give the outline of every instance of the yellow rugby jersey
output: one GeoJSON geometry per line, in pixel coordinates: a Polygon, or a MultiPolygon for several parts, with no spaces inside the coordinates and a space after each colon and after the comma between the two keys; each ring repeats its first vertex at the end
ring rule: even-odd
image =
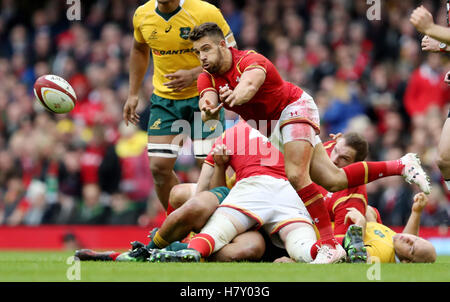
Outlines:
{"type": "Polygon", "coordinates": [[[163,76],[181,69],[191,69],[200,66],[200,61],[193,51],[193,43],[188,39],[189,34],[194,27],[206,22],[215,22],[221,29],[226,37],[230,32],[230,28],[226,22],[219,9],[210,3],[199,0],[181,0],[178,8],[173,12],[169,14],[162,13],[157,9],[157,0],[151,0],[136,9],[133,19],[134,33],[135,40],[140,43],[147,43],[151,49],[154,69],[153,79],[154,93],[163,98],[178,100],[182,99],[186,99],[198,96],[196,81],[189,87],[177,92],[164,86],[163,83],[171,81],[163,76]]]}
{"type": "Polygon", "coordinates": [[[396,263],[395,254],[393,240],[393,236],[397,233],[392,230],[384,225],[374,222],[368,222],[366,226],[366,230],[364,236],[364,243],[368,252],[369,256],[375,256],[379,258],[381,263],[396,263]]]}

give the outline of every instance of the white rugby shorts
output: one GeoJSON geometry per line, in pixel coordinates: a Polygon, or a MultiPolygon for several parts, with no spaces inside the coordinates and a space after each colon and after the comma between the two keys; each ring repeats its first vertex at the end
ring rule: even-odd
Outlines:
{"type": "Polygon", "coordinates": [[[310,142],[314,148],[321,141],[318,134],[320,133],[320,118],[319,111],[313,98],[304,91],[299,99],[285,107],[281,114],[276,126],[275,126],[269,139],[274,146],[280,150],[280,152],[284,153],[284,144],[297,140],[305,140],[310,142]]]}
{"type": "Polygon", "coordinates": [[[284,249],[284,247],[278,235],[279,230],[290,223],[301,222],[307,223],[312,225],[312,219],[302,201],[294,189],[287,180],[265,175],[253,176],[243,179],[236,183],[222,203],[219,207],[228,207],[236,210],[252,218],[257,221],[257,228],[262,227],[270,236],[274,244],[284,249]]]}

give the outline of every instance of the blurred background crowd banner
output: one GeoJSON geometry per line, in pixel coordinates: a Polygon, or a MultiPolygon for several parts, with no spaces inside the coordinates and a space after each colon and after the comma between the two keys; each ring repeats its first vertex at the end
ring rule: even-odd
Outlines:
{"type": "MultiPolygon", "coordinates": [[[[128,59],[133,37],[132,17],[135,9],[147,1],[131,0],[81,0],[79,19],[69,20],[70,5],[60,0],[36,1],[1,0],[0,13],[0,226],[60,224],[137,225],[145,227],[163,219],[165,214],[155,194],[146,151],[148,106],[152,89],[152,65],[148,71],[142,90],[139,110],[142,123],[139,127],[125,127],[122,121],[122,109],[128,93],[128,59]],[[34,100],[33,82],[43,74],[56,74],[66,79],[75,89],[78,99],[75,109],[68,115],[49,114],[34,100]]],[[[436,23],[447,24],[444,1],[381,0],[379,20],[369,20],[366,13],[371,6],[364,1],[342,0],[249,0],[245,1],[219,0],[210,2],[219,7],[234,33],[239,49],[254,49],[272,60],[284,78],[300,86],[314,97],[321,113],[322,140],[326,141],[330,133],[357,131],[366,137],[370,145],[369,160],[387,160],[399,158],[407,152],[417,152],[427,172],[432,178],[433,190],[422,218],[422,226],[437,226],[445,234],[448,230],[450,207],[450,194],[445,187],[439,170],[435,162],[438,143],[450,102],[450,88],[443,83],[443,76],[450,68],[449,55],[421,51],[421,37],[408,20],[412,10],[422,3],[432,12],[436,23]]],[[[379,209],[385,225],[403,226],[409,216],[416,187],[407,184],[399,177],[390,177],[367,185],[369,204],[379,209]]],[[[176,172],[182,182],[196,182],[200,171],[195,159],[186,153],[177,159],[176,172]]],[[[236,120],[236,114],[227,111],[227,120],[236,120]]],[[[189,142],[183,148],[192,148],[189,142]]]]}

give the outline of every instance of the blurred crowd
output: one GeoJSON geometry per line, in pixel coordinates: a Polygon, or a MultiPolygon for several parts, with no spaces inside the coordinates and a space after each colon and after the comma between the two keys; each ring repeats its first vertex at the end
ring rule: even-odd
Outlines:
{"type": "MultiPolygon", "coordinates": [[[[0,224],[8,225],[71,224],[136,224],[144,226],[165,216],[155,193],[146,150],[147,140],[146,133],[149,99],[153,89],[150,67],[143,86],[140,105],[141,123],[139,127],[123,126],[122,109],[128,93],[128,57],[133,38],[132,17],[137,6],[146,2],[138,0],[82,1],[83,9],[80,22],[67,20],[65,1],[49,0],[39,4],[25,5],[20,1],[2,0],[0,11],[0,224]],[[78,97],[76,108],[68,115],[49,114],[34,100],[33,83],[38,77],[48,73],[60,75],[71,83],[78,97]]],[[[416,6],[423,4],[432,12],[436,23],[446,24],[445,8],[432,1],[392,0],[381,1],[380,20],[369,20],[366,15],[370,5],[363,1],[341,0],[249,0],[245,1],[220,0],[211,2],[221,9],[237,40],[239,49],[255,49],[272,60],[284,78],[300,86],[314,97],[321,113],[322,140],[327,141],[330,133],[357,131],[366,137],[370,145],[369,160],[397,159],[407,152],[417,152],[433,183],[433,189],[422,219],[422,225],[449,228],[450,194],[443,184],[440,172],[435,162],[437,146],[450,103],[450,89],[443,83],[443,76],[450,68],[449,55],[422,52],[420,44],[421,37],[409,22],[409,15],[416,6]]],[[[386,225],[405,225],[417,187],[406,184],[401,177],[390,177],[367,185],[370,204],[378,208],[386,225]]],[[[191,155],[181,155],[175,168],[181,182],[196,182],[200,168],[191,155]]],[[[237,119],[235,114],[227,112],[227,119],[237,119]]]]}

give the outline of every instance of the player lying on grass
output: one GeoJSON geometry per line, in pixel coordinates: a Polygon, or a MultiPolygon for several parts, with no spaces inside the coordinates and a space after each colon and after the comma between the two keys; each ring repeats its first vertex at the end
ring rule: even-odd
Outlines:
{"type": "Polygon", "coordinates": [[[204,23],[194,28],[189,37],[193,42],[193,47],[201,62],[204,72],[199,75],[197,83],[200,96],[199,107],[204,121],[217,118],[217,112],[223,107],[240,115],[244,120],[253,122],[253,126],[267,135],[276,147],[284,154],[286,175],[291,184],[305,204],[317,227],[326,249],[321,249],[318,253],[332,254],[330,262],[338,261],[344,253],[341,246],[334,237],[330,220],[317,184],[332,192],[363,184],[388,175],[404,175],[408,181],[417,183],[425,193],[429,193],[430,187],[428,177],[420,166],[420,162],[413,153],[407,155],[399,161],[376,163],[367,162],[350,165],[342,169],[337,168],[331,161],[324,150],[317,146],[316,136],[320,131],[319,111],[312,97],[299,87],[283,80],[273,64],[265,57],[253,51],[241,51],[227,47],[223,33],[215,23],[204,23]]]}
{"type": "Polygon", "coordinates": [[[434,247],[431,242],[418,236],[420,225],[421,214],[428,201],[428,197],[422,192],[415,195],[409,219],[402,233],[396,233],[387,227],[374,220],[374,215],[367,214],[365,218],[360,212],[353,208],[348,209],[346,220],[352,220],[355,224],[350,226],[344,239],[344,247],[350,250],[355,249],[356,252],[361,246],[362,241],[367,251],[369,261],[371,257],[378,257],[381,263],[405,262],[424,263],[433,263],[436,259],[436,252],[434,247]]]}
{"type": "MultiPolygon", "coordinates": [[[[397,233],[381,223],[381,219],[378,212],[373,207],[368,206],[366,215],[364,217],[360,211],[354,208],[348,208],[345,221],[353,223],[348,229],[344,239],[343,246],[347,250],[350,260],[358,260],[357,255],[366,254],[367,262],[396,263],[402,262],[423,263],[433,263],[436,259],[436,252],[434,247],[431,242],[418,236],[420,225],[420,221],[422,210],[426,206],[428,199],[424,192],[415,194],[410,216],[402,233],[397,233]]],[[[276,260],[276,262],[294,262],[293,260],[286,257],[276,260]]],[[[349,261],[352,262],[364,262],[362,261],[349,261]]]]}

